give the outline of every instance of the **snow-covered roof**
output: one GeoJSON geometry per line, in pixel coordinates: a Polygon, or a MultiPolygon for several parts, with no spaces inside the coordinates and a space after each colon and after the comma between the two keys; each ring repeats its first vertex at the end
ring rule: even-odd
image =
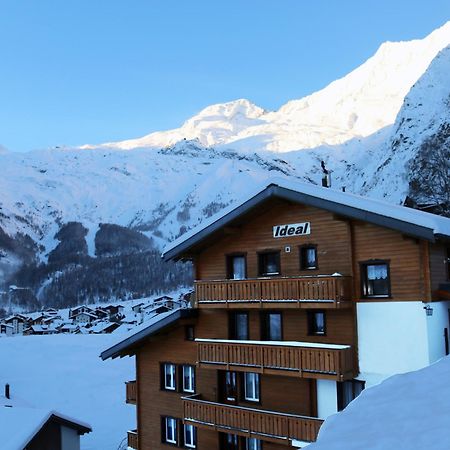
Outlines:
{"type": "Polygon", "coordinates": [[[65,425],[76,429],[81,434],[87,433],[92,431],[91,426],[85,423],[61,414],[57,412],[39,409],[19,407],[0,406],[0,440],[2,450],[16,450],[25,448],[42,428],[50,419],[54,419],[65,424],[65,425]]]}
{"type": "Polygon", "coordinates": [[[100,357],[104,360],[110,358],[114,358],[127,355],[130,349],[143,340],[157,333],[163,329],[173,324],[182,318],[195,317],[197,314],[197,310],[185,308],[177,308],[177,309],[163,313],[157,315],[151,319],[136,327],[129,333],[125,337],[121,337],[116,343],[101,353],[100,357]]]}
{"type": "Polygon", "coordinates": [[[251,195],[228,207],[204,222],[199,226],[187,232],[166,246],[162,255],[165,260],[176,258],[214,232],[238,219],[243,214],[270,198],[278,198],[319,208],[341,215],[399,231],[405,234],[433,241],[440,236],[450,237],[450,219],[440,216],[374,199],[311,184],[279,178],[272,178],[256,188],[251,195]]]}

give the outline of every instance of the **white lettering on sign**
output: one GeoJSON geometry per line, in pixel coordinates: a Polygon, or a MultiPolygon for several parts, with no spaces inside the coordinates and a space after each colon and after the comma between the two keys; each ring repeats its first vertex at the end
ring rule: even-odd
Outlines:
{"type": "Polygon", "coordinates": [[[293,236],[308,235],[310,234],[311,226],[309,221],[304,223],[291,224],[279,225],[273,226],[273,238],[280,238],[293,236]]]}

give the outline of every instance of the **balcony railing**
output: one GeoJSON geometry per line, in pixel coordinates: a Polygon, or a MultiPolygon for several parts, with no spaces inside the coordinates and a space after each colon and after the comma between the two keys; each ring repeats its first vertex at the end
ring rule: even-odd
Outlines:
{"type": "Polygon", "coordinates": [[[340,381],[353,378],[354,374],[353,357],[353,351],[350,345],[322,344],[281,341],[245,341],[196,339],[197,347],[197,361],[199,366],[207,368],[254,372],[310,378],[330,379],[340,381]]]}
{"type": "Polygon", "coordinates": [[[316,276],[314,277],[263,278],[254,279],[232,280],[195,281],[195,299],[197,307],[252,307],[270,307],[323,308],[336,308],[347,307],[351,305],[351,277],[337,276],[316,276]]]}
{"type": "Polygon", "coordinates": [[[128,431],[127,436],[127,443],[128,447],[133,449],[138,450],[138,434],[137,430],[131,430],[133,431],[128,431]]]}
{"type": "Polygon", "coordinates": [[[240,435],[283,444],[290,445],[293,440],[311,442],[315,441],[320,427],[323,421],[320,419],[303,416],[229,405],[206,401],[194,396],[183,398],[183,405],[184,421],[201,427],[240,435]]]}
{"type": "Polygon", "coordinates": [[[126,403],[135,405],[137,401],[137,388],[136,381],[130,381],[125,383],[126,385],[126,403]]]}

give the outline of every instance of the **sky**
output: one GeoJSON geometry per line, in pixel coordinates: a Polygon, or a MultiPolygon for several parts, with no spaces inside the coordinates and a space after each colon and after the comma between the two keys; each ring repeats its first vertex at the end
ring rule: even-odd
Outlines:
{"type": "Polygon", "coordinates": [[[188,118],[210,104],[246,98],[266,109],[275,110],[289,100],[302,97],[322,88],[332,81],[345,75],[373,55],[382,42],[422,38],[450,19],[450,1],[446,0],[339,0],[230,0],[224,1],[174,0],[0,0],[0,144],[12,151],[22,151],[66,145],[107,142],[139,137],[154,131],[179,127],[188,118]]]}

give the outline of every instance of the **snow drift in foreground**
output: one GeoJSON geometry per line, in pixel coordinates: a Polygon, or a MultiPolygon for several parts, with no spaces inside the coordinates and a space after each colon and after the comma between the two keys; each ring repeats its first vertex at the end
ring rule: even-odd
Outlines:
{"type": "Polygon", "coordinates": [[[0,339],[0,385],[10,383],[12,400],[40,409],[55,410],[65,415],[90,424],[94,432],[81,437],[81,450],[116,450],[127,431],[135,427],[135,408],[125,404],[125,390],[124,381],[134,379],[134,358],[115,359],[103,362],[99,357],[100,352],[109,347],[117,337],[113,335],[56,335],[52,336],[31,336],[0,339]]]}
{"type": "Polygon", "coordinates": [[[450,357],[446,357],[436,363],[421,370],[391,377],[380,384],[366,390],[342,412],[328,418],[320,430],[318,441],[308,447],[308,450],[407,450],[448,450],[450,446],[449,424],[450,420],[450,357]]]}

